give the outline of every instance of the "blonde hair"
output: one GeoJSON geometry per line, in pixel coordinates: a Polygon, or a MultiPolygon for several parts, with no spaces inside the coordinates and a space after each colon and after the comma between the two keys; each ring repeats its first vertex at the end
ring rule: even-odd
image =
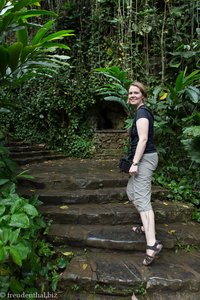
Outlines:
{"type": "Polygon", "coordinates": [[[134,81],[133,84],[132,82],[129,88],[132,86],[135,86],[139,88],[141,92],[145,99],[147,98],[147,90],[146,86],[142,83],[138,81],[134,81]]]}

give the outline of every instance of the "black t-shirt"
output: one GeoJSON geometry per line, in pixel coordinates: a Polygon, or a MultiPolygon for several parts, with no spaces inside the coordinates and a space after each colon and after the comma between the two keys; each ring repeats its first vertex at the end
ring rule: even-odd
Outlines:
{"type": "Polygon", "coordinates": [[[136,125],[137,120],[141,118],[145,118],[149,120],[148,140],[147,141],[146,147],[144,151],[145,155],[147,153],[152,153],[156,152],[156,149],[154,143],[154,118],[152,113],[147,107],[143,105],[144,106],[140,106],[138,110],[136,112],[132,127],[131,126],[130,137],[130,141],[129,153],[130,157],[134,157],[139,138],[136,125]]]}

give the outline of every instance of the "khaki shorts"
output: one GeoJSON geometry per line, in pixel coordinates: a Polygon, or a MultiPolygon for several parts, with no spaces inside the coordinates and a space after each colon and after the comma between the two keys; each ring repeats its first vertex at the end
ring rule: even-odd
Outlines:
{"type": "Polygon", "coordinates": [[[130,176],[126,189],[127,195],[129,199],[135,206],[139,212],[148,211],[152,209],[151,200],[151,183],[153,172],[156,168],[158,164],[158,155],[155,151],[155,153],[152,153],[144,154],[138,166],[138,171],[137,175],[133,176],[130,176]]]}

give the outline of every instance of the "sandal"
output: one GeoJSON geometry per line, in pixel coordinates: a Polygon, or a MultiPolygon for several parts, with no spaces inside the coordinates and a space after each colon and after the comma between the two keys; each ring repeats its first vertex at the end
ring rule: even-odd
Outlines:
{"type": "Polygon", "coordinates": [[[137,234],[144,234],[145,233],[143,229],[143,226],[139,225],[137,226],[132,228],[133,232],[137,234]]]}
{"type": "Polygon", "coordinates": [[[147,246],[146,250],[147,249],[149,249],[154,251],[154,254],[155,255],[151,256],[147,254],[146,255],[146,256],[143,262],[143,265],[148,266],[153,262],[155,258],[161,251],[163,247],[162,243],[161,242],[157,240],[153,246],[147,246]],[[157,246],[159,245],[160,247],[158,248],[157,246]]]}

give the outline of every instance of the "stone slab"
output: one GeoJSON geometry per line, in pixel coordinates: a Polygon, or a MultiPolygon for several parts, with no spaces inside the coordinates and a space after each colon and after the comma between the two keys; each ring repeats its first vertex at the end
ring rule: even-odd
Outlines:
{"type": "Polygon", "coordinates": [[[175,300],[173,299],[180,300],[199,300],[200,298],[200,292],[182,291],[184,292],[169,292],[171,293],[161,291],[161,292],[152,293],[148,293],[145,295],[135,295],[133,299],[130,294],[130,296],[121,296],[117,295],[117,296],[104,295],[92,293],[82,293],[68,291],[59,298],[53,299],[56,300],[133,300],[175,300]]]}
{"type": "MultiPolygon", "coordinates": [[[[61,277],[61,285],[65,286],[71,284],[77,284],[86,291],[91,291],[95,288],[96,293],[103,293],[109,295],[121,295],[125,296],[130,295],[135,291],[140,292],[142,286],[148,294],[162,291],[163,292],[173,293],[186,291],[194,294],[200,292],[200,252],[194,250],[189,253],[179,250],[176,254],[171,251],[163,250],[161,253],[159,258],[155,260],[151,266],[147,267],[143,266],[142,263],[144,257],[144,253],[106,253],[87,253],[82,256],[77,256],[72,259],[68,267],[61,277]]],[[[147,297],[143,299],[152,299],[147,297]]]]}
{"type": "MultiPolygon", "coordinates": [[[[119,171],[118,164],[118,160],[114,159],[82,159],[67,158],[54,161],[39,162],[39,168],[37,163],[34,163],[27,166],[21,166],[20,169],[22,170],[29,169],[29,173],[33,176],[35,181],[44,183],[46,189],[75,189],[94,189],[110,187],[111,188],[121,187],[125,187],[128,179],[128,175],[119,171]]],[[[156,191],[162,195],[162,193],[168,191],[160,187],[156,187],[156,191]]]]}
{"type": "MultiPolygon", "coordinates": [[[[89,247],[98,248],[112,249],[132,251],[140,250],[144,250],[146,246],[145,237],[142,233],[141,235],[137,234],[132,231],[132,225],[117,225],[113,226],[105,225],[87,225],[57,224],[53,224],[50,228],[48,235],[48,239],[55,245],[63,245],[67,244],[73,246],[79,246],[83,248],[89,246],[89,247]]],[[[158,224],[156,228],[157,235],[157,239],[161,239],[165,247],[171,249],[175,247],[178,238],[180,243],[182,242],[179,237],[179,225],[182,231],[183,224],[177,224],[158,224]]],[[[197,223],[197,227],[194,227],[193,240],[192,240],[191,234],[189,238],[194,244],[200,244],[200,237],[196,238],[197,232],[199,232],[200,227],[197,223]]],[[[184,237],[184,242],[183,244],[187,242],[187,237],[184,237]]]]}
{"type": "MultiPolygon", "coordinates": [[[[95,190],[89,189],[79,189],[75,190],[61,189],[45,189],[47,188],[42,189],[28,188],[30,189],[23,188],[18,188],[18,192],[25,197],[30,197],[33,195],[38,195],[39,199],[45,204],[51,204],[55,205],[66,204],[91,203],[101,203],[116,202],[121,202],[128,201],[125,188],[123,187],[108,188],[93,189],[95,190]]],[[[159,199],[164,200],[165,198],[162,192],[160,193],[161,189],[154,187],[152,193],[152,200],[159,199]]]]}
{"type": "MultiPolygon", "coordinates": [[[[108,224],[113,225],[122,224],[132,224],[134,220],[134,222],[140,223],[140,218],[138,213],[133,204],[128,201],[118,203],[110,203],[102,204],[96,203],[84,204],[52,205],[43,205],[40,209],[43,215],[47,216],[51,219],[56,223],[67,224],[73,223],[74,224],[104,224],[102,225],[108,224]]],[[[191,205],[175,201],[162,201],[156,200],[153,202],[153,206],[156,218],[156,223],[174,222],[191,220],[193,206],[191,205]]]]}
{"type": "MultiPolygon", "coordinates": [[[[63,245],[68,244],[74,246],[101,248],[109,249],[128,250],[141,250],[145,249],[145,238],[143,234],[135,234],[131,229],[133,225],[116,225],[112,226],[106,225],[87,225],[53,224],[50,229],[48,237],[51,242],[56,245],[63,245]]],[[[192,222],[179,222],[181,223],[157,224],[156,226],[157,238],[163,242],[165,248],[183,247],[189,250],[194,246],[200,246],[200,224],[192,222]]]]}

